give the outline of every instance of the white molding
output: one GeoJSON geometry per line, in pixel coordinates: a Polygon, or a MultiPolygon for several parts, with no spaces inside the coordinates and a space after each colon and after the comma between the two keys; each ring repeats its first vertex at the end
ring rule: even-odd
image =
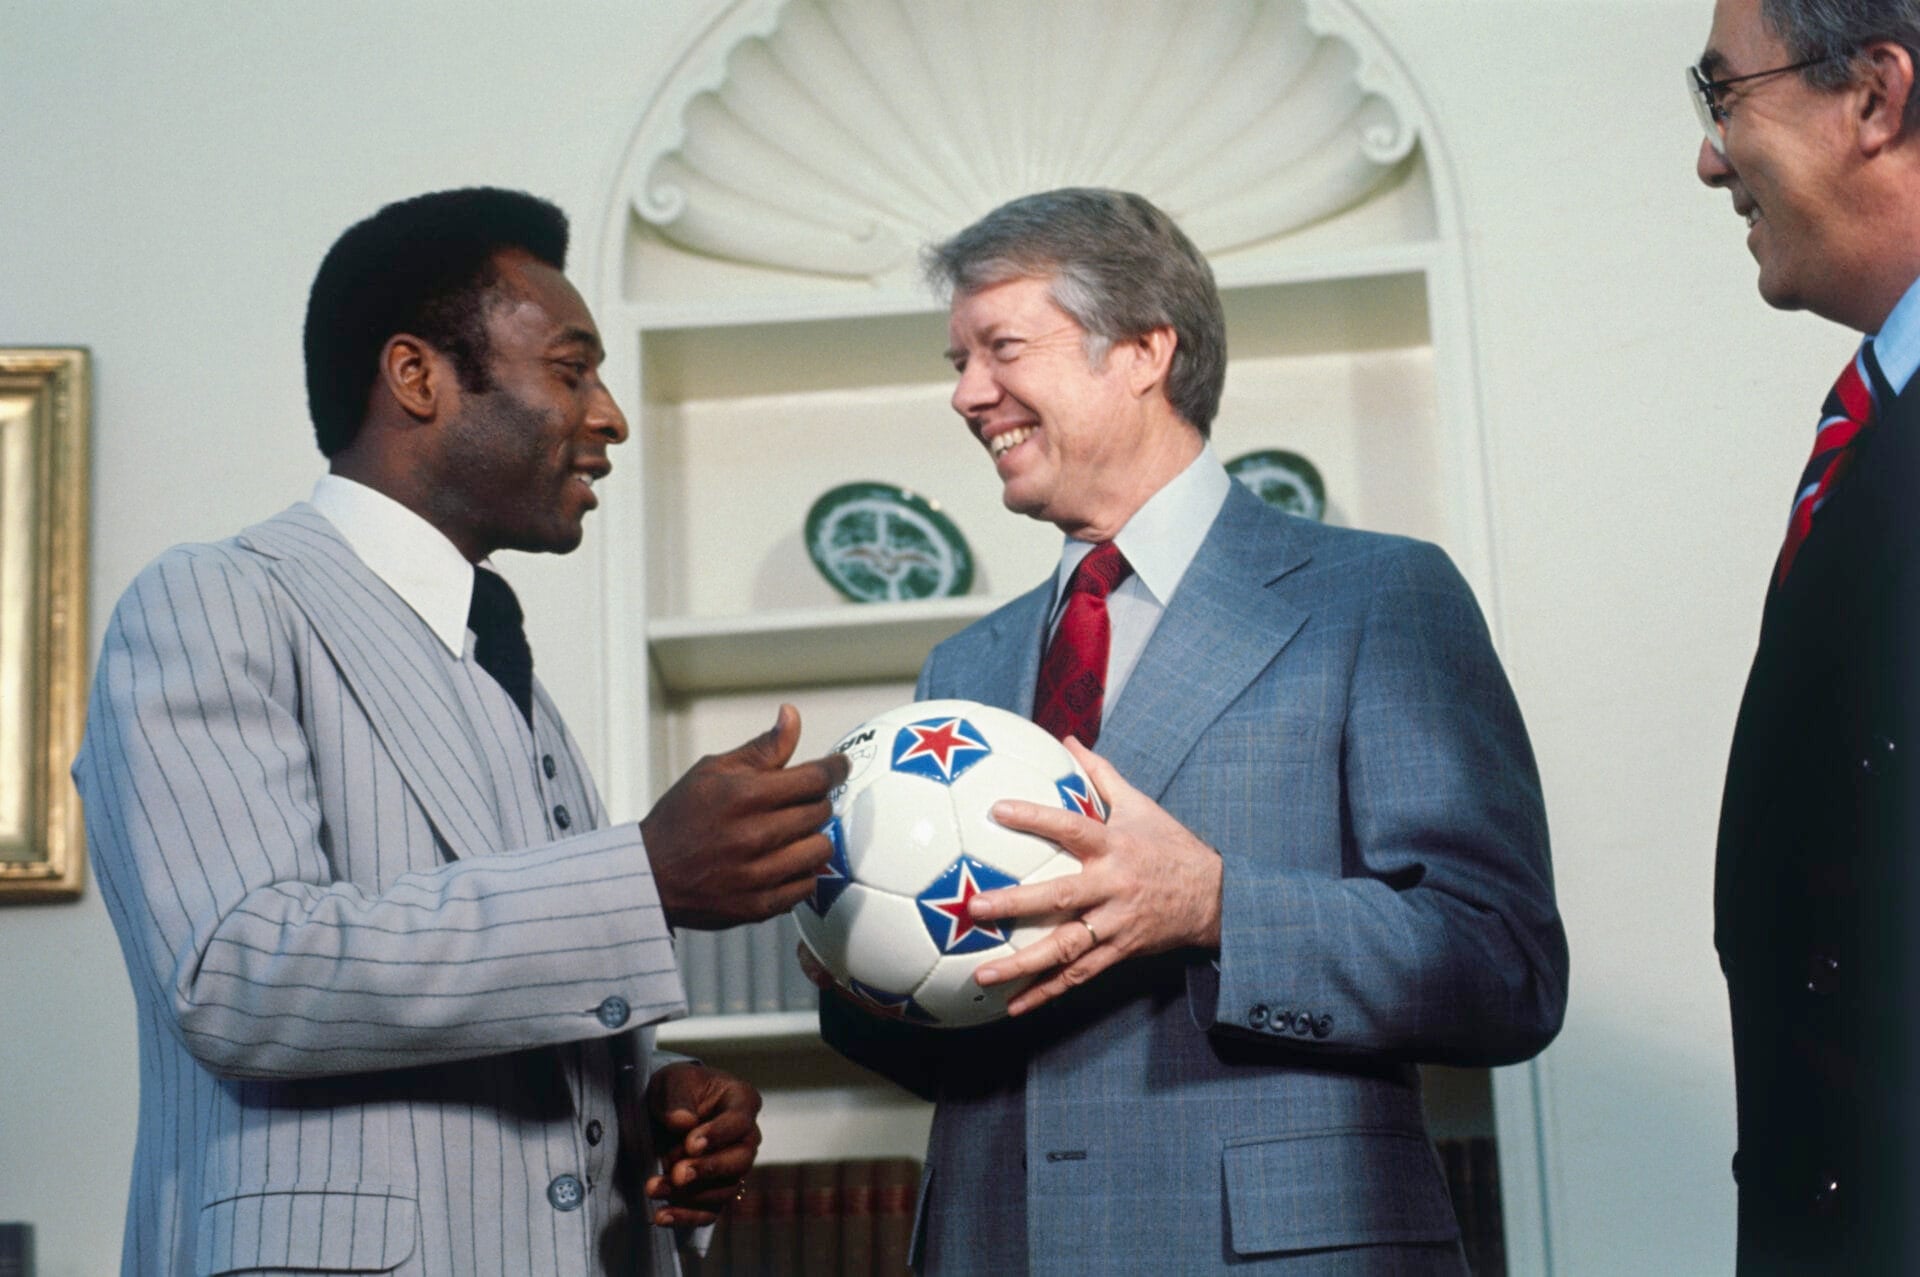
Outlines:
{"type": "Polygon", "coordinates": [[[674,68],[635,133],[620,186],[634,214],[684,251],[787,271],[878,280],[908,273],[918,245],[944,236],[1013,196],[1064,185],[1101,185],[1139,191],[1172,214],[1204,252],[1218,253],[1269,240],[1357,204],[1393,175],[1418,142],[1405,75],[1344,5],[1315,0],[1139,0],[1116,22],[1110,0],[986,0],[966,6],[890,0],[741,0],[711,26],[674,68]],[[1052,55],[1067,40],[1087,52],[1062,64],[1052,55]]]}
{"type": "MultiPolygon", "coordinates": [[[[1492,502],[1499,467],[1484,423],[1482,356],[1473,319],[1473,279],[1458,182],[1444,130],[1435,123],[1421,91],[1395,59],[1385,58],[1367,74],[1390,75],[1409,92],[1412,112],[1423,121],[1422,148],[1432,178],[1439,245],[1429,272],[1429,311],[1441,421],[1447,446],[1463,460],[1456,471],[1451,516],[1457,540],[1450,550],[1483,606],[1495,646],[1503,649],[1505,630],[1492,502]]],[[[1559,1191],[1558,1131],[1553,1100],[1553,1049],[1532,1060],[1492,1072],[1508,1271],[1550,1277],[1556,1272],[1553,1219],[1559,1191]]],[[[1366,22],[1347,0],[1316,2],[1331,21],[1366,22]]],[[[1377,35],[1362,45],[1385,48],[1377,35]]]]}
{"type": "Polygon", "coordinates": [[[663,1023],[656,1030],[656,1040],[662,1047],[698,1049],[724,1045],[737,1052],[762,1052],[769,1053],[825,1049],[819,1034],[819,1017],[816,1011],[783,1011],[748,1014],[701,1015],[663,1023]]]}
{"type": "MultiPolygon", "coordinates": [[[[1481,355],[1473,326],[1473,276],[1456,171],[1426,97],[1356,0],[1128,0],[1126,23],[1114,21],[1112,0],[714,0],[713,16],[688,42],[638,120],[605,207],[596,303],[610,345],[606,376],[644,436],[649,412],[642,347],[652,334],[708,342],[725,327],[923,316],[938,306],[915,286],[912,253],[1011,196],[1065,184],[1133,188],[1167,209],[1211,256],[1222,291],[1419,271],[1426,283],[1449,550],[1485,607],[1496,644],[1505,646],[1492,502],[1500,467],[1483,427],[1481,355]],[[1188,56],[1208,66],[1207,92],[1170,96],[1168,68],[1188,56]],[[1259,142],[1307,135],[1345,143],[1255,154],[1259,142]],[[1391,212],[1364,232],[1329,235],[1373,208],[1391,212]],[[1392,179],[1422,169],[1429,185],[1414,196],[1392,179]],[[1393,201],[1430,200],[1418,227],[1393,201]]],[[[700,647],[734,644],[755,652],[710,654],[750,665],[786,642],[845,642],[839,618],[648,618],[647,466],[636,445],[606,484],[610,805],[634,815],[647,791],[660,698],[706,687],[712,675],[680,668],[700,647]]],[[[1513,1272],[1554,1272],[1551,1217],[1557,1182],[1551,1055],[1493,1073],[1509,1264],[1513,1272]]],[[[882,638],[914,637],[905,623],[877,625],[882,638]]]]}

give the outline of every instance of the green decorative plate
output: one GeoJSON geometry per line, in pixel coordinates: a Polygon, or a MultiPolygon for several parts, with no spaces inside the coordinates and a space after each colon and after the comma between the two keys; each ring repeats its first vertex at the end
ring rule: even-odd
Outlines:
{"type": "Polygon", "coordinates": [[[1322,477],[1312,463],[1299,454],[1284,450],[1260,450],[1247,453],[1228,462],[1225,467],[1229,474],[1246,486],[1269,505],[1289,513],[1318,521],[1323,518],[1326,506],[1325,486],[1322,477]]]}
{"type": "Polygon", "coordinates": [[[857,482],[838,486],[822,494],[810,507],[805,524],[805,545],[814,564],[832,586],[855,602],[897,601],[965,595],[973,584],[973,557],[964,536],[934,503],[900,487],[876,482],[857,482]]]}

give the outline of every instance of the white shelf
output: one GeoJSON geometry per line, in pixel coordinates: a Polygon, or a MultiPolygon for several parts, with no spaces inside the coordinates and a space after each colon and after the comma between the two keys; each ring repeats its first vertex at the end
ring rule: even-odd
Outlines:
{"type": "Polygon", "coordinates": [[[934,1107],[886,1084],[868,1087],[792,1089],[764,1088],[760,1121],[763,1137],[759,1161],[764,1164],[818,1160],[892,1157],[925,1158],[934,1107]]]}
{"type": "MultiPolygon", "coordinates": [[[[624,322],[646,333],[650,341],[682,330],[702,342],[711,342],[718,330],[762,326],[788,326],[848,322],[880,329],[886,321],[907,317],[924,318],[944,330],[948,314],[944,302],[913,282],[905,287],[877,287],[820,294],[779,292],[756,296],[695,296],[665,301],[635,300],[618,303],[624,322]]],[[[1421,272],[1428,270],[1442,249],[1432,238],[1405,242],[1247,259],[1243,255],[1215,263],[1216,283],[1223,293],[1242,288],[1283,286],[1421,272]]]]}
{"type": "Polygon", "coordinates": [[[696,1016],[663,1024],[658,1027],[656,1037],[660,1046],[673,1048],[723,1045],[734,1052],[770,1052],[820,1045],[817,1013],[810,1011],[786,1011],[769,1013],[696,1016]]]}
{"type": "MultiPolygon", "coordinates": [[[[914,305],[853,313],[697,312],[641,327],[646,401],[653,406],[701,401],[852,392],[867,394],[884,387],[934,385],[943,397],[951,391],[952,373],[941,353],[948,341],[946,312],[923,297],[914,305]]],[[[1233,359],[1242,360],[1425,345],[1430,341],[1426,292],[1430,255],[1423,249],[1368,254],[1351,273],[1326,262],[1281,275],[1243,270],[1219,281],[1233,359]]]]}
{"type": "Polygon", "coordinates": [[[831,1158],[924,1157],[933,1107],[837,1055],[820,1040],[815,1012],[790,1012],[698,1016],[661,1025],[656,1036],[661,1046],[698,1055],[753,1081],[761,1088],[764,1106],[759,1118],[764,1140],[759,1157],[762,1164],[831,1158]]]}
{"type": "Polygon", "coordinates": [[[970,596],[906,603],[831,606],[714,617],[659,618],[648,625],[649,645],[664,688],[671,693],[696,693],[914,679],[930,648],[1005,602],[997,597],[970,596]]]}

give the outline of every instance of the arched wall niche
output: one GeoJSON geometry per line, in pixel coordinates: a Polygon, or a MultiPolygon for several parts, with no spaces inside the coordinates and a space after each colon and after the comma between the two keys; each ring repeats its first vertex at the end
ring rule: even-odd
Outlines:
{"type": "MultiPolygon", "coordinates": [[[[926,648],[1046,575],[1058,551],[1057,535],[1002,511],[991,467],[950,411],[944,307],[918,280],[917,253],[1012,196],[1069,184],[1135,189],[1171,212],[1211,259],[1228,312],[1231,366],[1213,441],[1223,458],[1267,446],[1305,452],[1327,477],[1330,520],[1421,536],[1447,547],[1499,629],[1472,330],[1457,207],[1442,131],[1400,59],[1350,0],[1129,0],[1121,24],[1109,0],[718,0],[640,113],[606,207],[594,268],[595,308],[610,347],[605,374],[633,421],[635,437],[606,485],[604,576],[612,715],[609,803],[635,815],[694,759],[758,732],[778,699],[799,703],[815,753],[854,723],[906,699],[926,648]],[[939,503],[971,541],[978,570],[969,598],[863,607],[842,603],[807,560],[800,538],[808,505],[827,488],[857,479],[898,483],[939,503]]],[[[795,1084],[768,1090],[766,1158],[921,1154],[928,1111],[821,1057],[811,1013],[697,1014],[662,1034],[714,1058],[778,1051],[795,1084]]],[[[1435,1128],[1497,1136],[1510,1270],[1550,1272],[1543,1063],[1436,1081],[1435,1128]]],[[[712,947],[739,941],[689,934],[687,961],[718,963],[712,947]]]]}
{"type": "Polygon", "coordinates": [[[1103,0],[929,4],[908,0],[743,0],[722,10],[679,61],[637,125],[617,184],[622,294],[637,301],[834,292],[833,282],[914,293],[916,252],[1014,196],[1071,184],[1136,190],[1168,210],[1215,262],[1243,270],[1266,258],[1432,241],[1438,233],[1435,195],[1420,146],[1425,119],[1401,69],[1352,8],[1316,0],[1152,0],[1127,7],[1123,25],[1103,0]]]}

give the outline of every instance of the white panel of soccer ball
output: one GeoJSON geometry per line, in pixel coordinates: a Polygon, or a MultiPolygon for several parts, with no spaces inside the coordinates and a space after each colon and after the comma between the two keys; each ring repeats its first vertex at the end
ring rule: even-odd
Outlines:
{"type": "Polygon", "coordinates": [[[1058,740],[1020,716],[968,700],[914,702],[870,719],[846,735],[834,749],[850,758],[850,776],[833,797],[833,819],[826,828],[835,850],[811,897],[795,909],[803,941],[845,990],[877,1014],[935,1027],[964,1027],[1000,1018],[1019,983],[982,988],[972,978],[976,966],[1030,944],[1058,926],[1058,917],[974,922],[965,904],[977,892],[1080,872],[1080,861],[1042,838],[1001,827],[989,814],[995,802],[1010,798],[1061,807],[1104,821],[1105,812],[1088,778],[1058,740]]]}

